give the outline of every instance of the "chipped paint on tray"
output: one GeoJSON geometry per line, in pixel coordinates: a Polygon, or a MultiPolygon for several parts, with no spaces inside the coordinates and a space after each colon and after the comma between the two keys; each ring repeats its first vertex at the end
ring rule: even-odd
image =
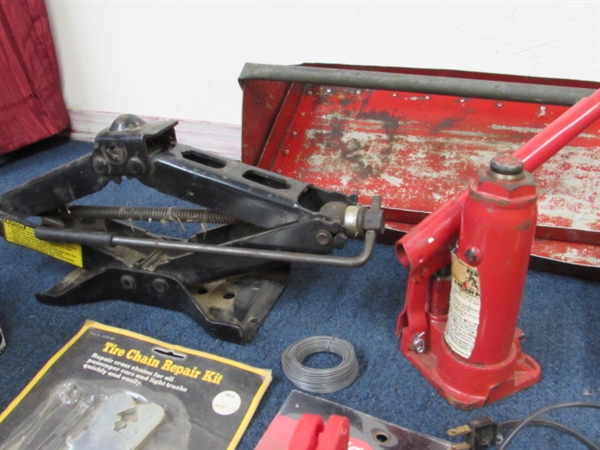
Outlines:
{"type": "Polygon", "coordinates": [[[401,178],[396,177],[388,174],[382,174],[381,177],[385,180],[391,184],[395,186],[400,187],[404,185],[404,180],[401,178]]]}
{"type": "Polygon", "coordinates": [[[515,131],[521,133],[537,133],[542,130],[539,128],[524,127],[512,126],[506,126],[502,125],[492,124],[490,128],[493,130],[504,130],[515,131]]]}
{"type": "Polygon", "coordinates": [[[535,239],[532,248],[532,254],[541,257],[558,261],[562,261],[574,264],[586,266],[600,267],[600,246],[589,245],[583,244],[560,241],[555,241],[535,239]]]}

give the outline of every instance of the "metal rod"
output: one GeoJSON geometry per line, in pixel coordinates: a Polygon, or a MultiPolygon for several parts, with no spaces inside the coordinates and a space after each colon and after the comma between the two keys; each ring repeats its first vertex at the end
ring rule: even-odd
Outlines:
{"type": "Polygon", "coordinates": [[[246,80],[261,80],[305,83],[368,89],[377,89],[457,96],[464,97],[570,106],[593,93],[595,89],[515,82],[510,82],[409,74],[375,71],[299,66],[270,65],[246,63],[238,79],[241,85],[246,80]]]}
{"type": "Polygon", "coordinates": [[[278,261],[317,264],[351,268],[361,266],[367,263],[373,252],[376,240],[376,231],[368,230],[365,235],[363,248],[359,255],[352,257],[347,257],[324,255],[318,255],[294,252],[220,246],[184,242],[164,241],[155,239],[124,237],[102,232],[90,232],[42,227],[37,227],[34,235],[39,239],[54,242],[74,243],[83,245],[98,246],[114,246],[119,245],[167,250],[224,255],[242,257],[246,257],[278,261]]]}

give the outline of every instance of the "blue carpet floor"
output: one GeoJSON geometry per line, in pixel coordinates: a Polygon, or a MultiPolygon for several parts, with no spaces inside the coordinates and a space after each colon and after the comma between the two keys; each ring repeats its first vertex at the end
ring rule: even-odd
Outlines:
{"type": "MultiPolygon", "coordinates": [[[[124,328],[172,343],[209,352],[259,367],[272,369],[274,378],[238,448],[253,449],[294,386],[284,376],[280,362],[283,351],[296,340],[315,335],[329,335],[349,340],[355,347],[360,365],[359,377],[349,388],[322,397],[403,427],[444,439],[446,430],[481,416],[490,416],[499,421],[520,418],[541,407],[568,401],[600,401],[600,283],[530,271],[519,322],[526,335],[524,350],[539,362],[543,371],[543,379],[532,387],[499,402],[475,411],[463,411],[450,406],[400,353],[394,331],[397,316],[403,305],[407,273],[399,263],[391,246],[378,245],[372,260],[363,268],[349,269],[304,265],[293,265],[291,282],[255,337],[247,346],[241,346],[212,338],[185,314],[116,300],[69,307],[46,306],[37,302],[33,294],[49,289],[71,271],[70,266],[35,252],[0,240],[0,324],[8,345],[0,357],[0,410],[4,409],[54,353],[62,347],[81,327],[86,319],[124,328]]],[[[0,160],[0,193],[15,186],[92,150],[92,143],[51,141],[15,153],[0,160]]],[[[111,184],[87,203],[169,205],[171,200],[134,181],[128,181],[120,185],[111,184]]],[[[550,429],[532,427],[524,431],[508,448],[515,449],[576,449],[584,447],[571,438],[550,429]]],[[[600,410],[561,410],[550,414],[551,418],[582,431],[600,444],[600,410]]],[[[353,242],[343,252],[356,254],[361,243],[353,242]]]]}

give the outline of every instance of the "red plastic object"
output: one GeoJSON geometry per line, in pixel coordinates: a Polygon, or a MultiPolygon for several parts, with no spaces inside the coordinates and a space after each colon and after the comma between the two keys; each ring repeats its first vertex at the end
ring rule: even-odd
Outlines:
{"type": "Polygon", "coordinates": [[[323,419],[320,415],[310,414],[304,414],[299,421],[295,429],[289,444],[288,450],[348,450],[350,424],[348,417],[334,415],[330,416],[325,425],[323,419]]]}

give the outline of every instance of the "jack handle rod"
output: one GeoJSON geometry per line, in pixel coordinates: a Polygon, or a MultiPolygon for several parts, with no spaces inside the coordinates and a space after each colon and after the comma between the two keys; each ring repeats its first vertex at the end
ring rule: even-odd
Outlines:
{"type": "MultiPolygon", "coordinates": [[[[395,244],[395,248],[401,263],[411,272],[427,264],[439,251],[448,246],[459,232],[462,211],[469,194],[466,190],[456,198],[448,201],[418,224],[395,244]]],[[[600,89],[591,95],[582,99],[546,127],[511,155],[523,161],[525,170],[532,172],[600,118],[600,89]]]]}
{"type": "Polygon", "coordinates": [[[150,248],[160,250],[170,250],[188,252],[224,255],[238,257],[247,257],[277,261],[316,264],[350,268],[359,267],[367,263],[373,253],[376,241],[376,230],[367,230],[365,234],[364,243],[361,253],[357,256],[349,257],[321,255],[284,251],[269,250],[211,245],[143,238],[137,238],[118,236],[110,233],[78,231],[43,227],[36,227],[35,236],[40,239],[52,242],[72,243],[91,246],[114,246],[119,245],[150,248]]]}
{"type": "Polygon", "coordinates": [[[350,69],[329,68],[309,66],[293,66],[246,63],[238,79],[241,86],[245,81],[256,80],[293,82],[368,89],[379,89],[430,94],[449,95],[476,98],[570,106],[593,93],[594,89],[589,88],[546,85],[531,83],[454,78],[450,77],[350,69]]]}

